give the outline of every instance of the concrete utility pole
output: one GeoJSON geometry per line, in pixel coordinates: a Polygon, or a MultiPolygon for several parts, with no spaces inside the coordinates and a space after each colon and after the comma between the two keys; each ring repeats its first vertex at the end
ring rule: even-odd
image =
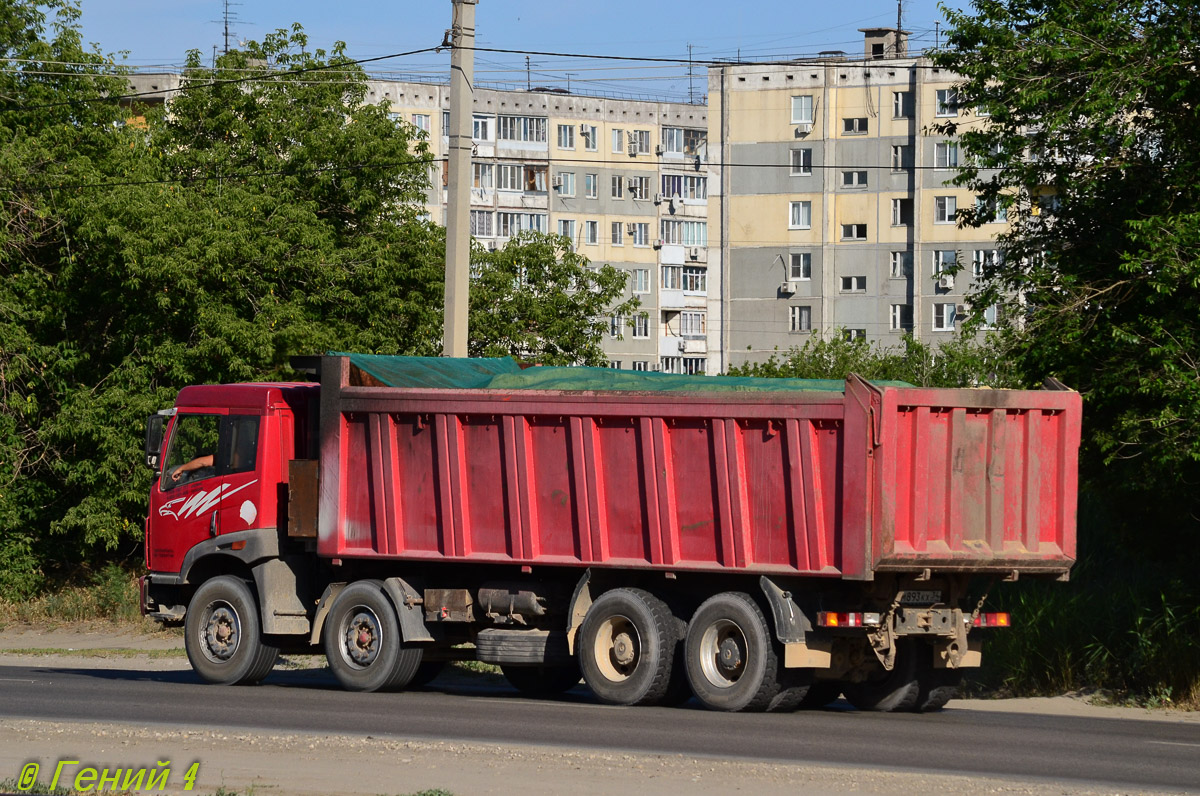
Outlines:
{"type": "Polygon", "coordinates": [[[470,255],[469,205],[470,201],[473,121],[473,76],[476,0],[452,0],[453,20],[449,36],[451,48],[450,120],[448,162],[448,202],[446,232],[444,335],[443,356],[467,357],[470,255]]]}

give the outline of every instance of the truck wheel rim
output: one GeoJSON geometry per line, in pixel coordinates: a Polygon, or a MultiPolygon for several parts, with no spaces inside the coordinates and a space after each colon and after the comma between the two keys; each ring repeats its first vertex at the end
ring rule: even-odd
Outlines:
{"type": "Polygon", "coordinates": [[[725,688],[734,686],[745,672],[748,659],[748,642],[742,629],[735,622],[723,619],[712,623],[704,632],[699,643],[699,657],[702,671],[707,681],[716,687],[725,688]]]}
{"type": "Polygon", "coordinates": [[[347,663],[358,668],[367,668],[377,659],[383,640],[383,635],[380,621],[372,610],[364,606],[356,606],[348,621],[343,634],[342,654],[347,663]]]}
{"type": "Polygon", "coordinates": [[[636,626],[626,617],[617,615],[607,618],[599,626],[595,635],[593,649],[594,655],[598,668],[605,678],[613,682],[621,682],[631,677],[639,664],[641,649],[641,642],[636,626]]]}
{"type": "Polygon", "coordinates": [[[202,648],[205,655],[209,660],[220,663],[226,663],[234,657],[238,649],[242,635],[238,614],[229,603],[219,602],[210,606],[207,620],[202,630],[202,648]]]}

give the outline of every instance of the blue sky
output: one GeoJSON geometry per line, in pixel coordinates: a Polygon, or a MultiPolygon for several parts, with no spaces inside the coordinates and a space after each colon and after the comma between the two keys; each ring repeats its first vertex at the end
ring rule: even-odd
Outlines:
{"type": "MultiPolygon", "coordinates": [[[[691,43],[695,58],[791,57],[839,48],[855,55],[862,50],[860,27],[896,25],[896,0],[860,0],[854,3],[698,0],[688,3],[652,3],[623,0],[536,2],[529,0],[480,0],[477,9],[478,45],[518,50],[686,58],[691,43]]],[[[260,39],[270,31],[299,21],[308,33],[311,47],[327,47],[336,40],[345,41],[351,58],[367,58],[437,45],[450,23],[450,0],[335,3],[327,0],[240,0],[232,4],[234,39],[260,39]]],[[[223,39],[221,0],[82,0],[84,38],[108,52],[128,51],[127,62],[138,67],[178,66],[192,47],[209,57],[223,39]]],[[[534,56],[531,67],[534,84],[564,86],[569,78],[577,89],[626,91],[665,96],[688,94],[687,68],[534,56]]],[[[909,0],[904,3],[904,26],[913,32],[914,47],[933,46],[935,22],[945,22],[935,0],[909,0]]],[[[481,82],[524,84],[524,56],[479,53],[476,73],[481,82]]],[[[373,63],[370,72],[445,74],[449,58],[433,54],[373,63]]]]}

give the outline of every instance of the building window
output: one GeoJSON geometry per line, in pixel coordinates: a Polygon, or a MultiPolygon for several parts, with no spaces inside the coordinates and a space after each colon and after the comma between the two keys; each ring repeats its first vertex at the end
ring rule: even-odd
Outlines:
{"type": "Polygon", "coordinates": [[[684,337],[701,337],[705,335],[705,313],[698,311],[685,311],[680,313],[680,334],[684,337]]]}
{"type": "Polygon", "coordinates": [[[547,175],[548,171],[546,166],[524,166],[524,188],[525,192],[547,192],[547,175]]]}
{"type": "Polygon", "coordinates": [[[866,134],[868,131],[868,117],[849,117],[843,119],[843,133],[851,135],[866,134]]]}
{"type": "Polygon", "coordinates": [[[587,173],[585,176],[585,198],[592,199],[596,199],[598,196],[598,175],[593,173],[587,173]]]}
{"type": "Polygon", "coordinates": [[[683,155],[683,129],[674,127],[664,127],[662,130],[662,147],[664,154],[683,155]]]}
{"type": "Polygon", "coordinates": [[[624,178],[619,175],[613,175],[611,179],[611,197],[615,199],[623,198],[624,188],[624,178]]]}
{"type": "Polygon", "coordinates": [[[651,145],[650,130],[634,130],[629,133],[629,151],[631,155],[636,154],[649,154],[651,145]]]}
{"type": "Polygon", "coordinates": [[[650,178],[646,176],[628,178],[628,187],[631,198],[635,200],[646,200],[650,198],[650,178]]]}
{"type": "Polygon", "coordinates": [[[935,215],[934,222],[940,224],[948,224],[955,223],[956,217],[956,197],[952,196],[939,196],[935,198],[935,215]]]}
{"type": "Polygon", "coordinates": [[[688,246],[707,246],[707,223],[699,221],[686,221],[663,219],[660,223],[660,239],[666,244],[672,244],[688,246]]]}
{"type": "Polygon", "coordinates": [[[497,166],[498,186],[500,190],[518,191],[522,190],[522,166],[513,164],[501,164],[497,166]]]}
{"type": "Polygon", "coordinates": [[[610,315],[610,336],[613,338],[621,338],[622,336],[626,321],[625,320],[625,316],[618,314],[610,315]]]}
{"type": "Polygon", "coordinates": [[[572,172],[560,172],[559,176],[560,182],[559,192],[561,196],[568,197],[574,197],[576,188],[575,183],[575,174],[572,172]]]}
{"type": "Polygon", "coordinates": [[[867,185],[868,175],[868,171],[844,171],[842,174],[842,187],[861,187],[865,188],[867,185]]]}
{"type": "Polygon", "coordinates": [[[891,148],[891,169],[894,171],[901,171],[912,168],[913,164],[913,147],[908,145],[893,145],[891,148]]]}
{"type": "Polygon", "coordinates": [[[494,168],[492,164],[478,163],[472,163],[473,181],[473,188],[484,190],[492,190],[494,186],[493,175],[494,177],[494,168]]]}
{"type": "Polygon", "coordinates": [[[791,176],[810,176],[812,173],[812,152],[811,148],[791,149],[791,176]]]}
{"type": "Polygon", "coordinates": [[[547,215],[536,213],[506,212],[497,212],[497,223],[498,235],[505,237],[511,237],[524,230],[530,230],[544,233],[547,229],[547,215]]]}
{"type": "Polygon", "coordinates": [[[806,332],[811,331],[812,327],[811,318],[811,307],[807,305],[794,305],[789,308],[790,320],[789,327],[791,332],[806,332]]]}
{"type": "Polygon", "coordinates": [[[682,290],[682,266],[667,265],[661,267],[661,288],[665,290],[682,290]]]}
{"type": "Polygon", "coordinates": [[[936,277],[953,270],[957,263],[957,252],[954,250],[935,250],[933,253],[933,275],[936,277]]]}
{"type": "Polygon", "coordinates": [[[794,252],[790,254],[789,271],[788,276],[789,280],[810,280],[812,273],[812,254],[809,252],[794,252]]]}
{"type": "Polygon", "coordinates": [[[912,224],[913,216],[913,200],[906,198],[895,198],[891,200],[892,220],[892,226],[906,226],[912,224]]]}
{"type": "Polygon", "coordinates": [[[543,117],[501,115],[498,119],[498,140],[537,143],[545,143],[547,139],[547,132],[548,120],[543,117]]]}
{"type": "Polygon", "coordinates": [[[610,244],[616,246],[623,246],[623,239],[624,229],[621,222],[611,222],[611,237],[610,244]]]}
{"type": "Polygon", "coordinates": [[[998,328],[1000,317],[1000,305],[994,304],[985,309],[983,313],[983,319],[981,328],[985,330],[990,330],[998,328]]]}
{"type": "Polygon", "coordinates": [[[598,228],[599,222],[594,220],[588,220],[584,222],[585,243],[591,245],[598,245],[598,228]]]}
{"type": "Polygon", "coordinates": [[[843,332],[843,339],[848,341],[865,340],[865,329],[845,329],[843,332]]]}
{"type": "Polygon", "coordinates": [[[633,269],[631,272],[631,292],[635,294],[646,294],[650,292],[649,269],[633,269]]]}
{"type": "Polygon", "coordinates": [[[867,240],[867,224],[841,224],[841,238],[844,240],[867,240]]]}
{"type": "Polygon", "coordinates": [[[624,149],[624,133],[622,129],[618,128],[614,128],[611,132],[612,153],[621,153],[624,149]]]}
{"type": "Polygon", "coordinates": [[[706,142],[707,131],[698,129],[684,129],[683,136],[684,156],[690,156],[697,155],[706,142]]]}
{"type": "Polygon", "coordinates": [[[662,193],[665,198],[676,196],[686,199],[702,200],[707,198],[707,177],[698,176],[662,175],[662,193]]]}
{"type": "Polygon", "coordinates": [[[574,247],[575,237],[575,221],[570,219],[560,219],[558,222],[558,234],[568,239],[572,248],[574,247]]]}
{"type": "Polygon", "coordinates": [[[891,251],[889,264],[891,278],[906,278],[910,276],[912,272],[912,252],[908,251],[891,251]]]}
{"type": "Polygon", "coordinates": [[[557,144],[559,149],[575,150],[575,128],[573,124],[559,124],[557,127],[557,144]]]}
{"type": "Polygon", "coordinates": [[[598,147],[598,131],[596,126],[584,124],[580,126],[581,136],[583,140],[585,151],[597,151],[598,147]]]}
{"type": "Polygon", "coordinates": [[[841,292],[866,292],[866,276],[843,276],[841,279],[841,292]]]}
{"type": "Polygon", "coordinates": [[[789,203],[789,229],[811,229],[811,201],[794,201],[789,203]]]}
{"type": "Polygon", "coordinates": [[[890,307],[890,328],[894,331],[911,331],[913,324],[913,319],[912,306],[909,304],[892,304],[890,307]]]}
{"type": "Polygon", "coordinates": [[[893,92],[893,118],[913,118],[913,97],[912,92],[906,91],[901,91],[897,92],[893,92]]]}
{"type": "Polygon", "coordinates": [[[935,143],[934,164],[935,169],[948,169],[957,168],[959,164],[958,151],[958,143],[949,141],[935,143]]]}
{"type": "Polygon", "coordinates": [[[791,122],[794,124],[812,124],[814,120],[813,107],[813,97],[809,95],[791,97],[791,122]]]}
{"type": "Polygon", "coordinates": [[[933,331],[953,331],[955,327],[956,315],[956,305],[953,303],[935,303],[933,306],[933,331]]]}
{"type": "Polygon", "coordinates": [[[430,132],[431,118],[429,114],[412,114],[412,123],[416,128],[427,136],[428,136],[430,132]]]}
{"type": "Polygon", "coordinates": [[[633,371],[648,371],[648,365],[647,361],[643,360],[635,360],[631,363],[633,371]]]}
{"type": "Polygon", "coordinates": [[[488,116],[475,116],[473,119],[473,139],[479,141],[489,141],[493,140],[492,135],[493,118],[488,116]]]}
{"type": "Polygon", "coordinates": [[[649,246],[649,223],[635,223],[633,226],[633,245],[636,247],[645,247],[649,246]]]}
{"type": "Polygon", "coordinates": [[[972,273],[974,277],[980,278],[984,277],[994,270],[994,268],[998,263],[998,252],[994,249],[981,250],[977,249],[973,253],[972,273]]]}
{"type": "Polygon", "coordinates": [[[649,315],[646,313],[640,313],[633,316],[633,329],[632,338],[649,338],[649,315]]]}
{"type": "Polygon", "coordinates": [[[685,292],[703,294],[707,292],[707,268],[702,266],[684,266],[682,269],[682,288],[685,292]]]}
{"type": "Polygon", "coordinates": [[[705,373],[706,360],[701,357],[664,356],[660,358],[660,372],[676,374],[696,375],[705,373]]]}
{"type": "Polygon", "coordinates": [[[493,221],[493,213],[490,211],[470,210],[470,234],[475,237],[492,237],[494,234],[493,221]]]}
{"type": "Polygon", "coordinates": [[[979,220],[985,223],[1007,223],[1007,210],[998,198],[986,199],[979,197],[976,202],[976,212],[979,220]]]}
{"type": "Polygon", "coordinates": [[[957,115],[960,104],[959,92],[955,89],[940,89],[936,91],[936,104],[935,115],[939,117],[949,117],[957,115]]]}
{"type": "Polygon", "coordinates": [[[610,360],[608,363],[608,367],[612,369],[621,369],[622,365],[621,361],[617,360],[610,360]]]}

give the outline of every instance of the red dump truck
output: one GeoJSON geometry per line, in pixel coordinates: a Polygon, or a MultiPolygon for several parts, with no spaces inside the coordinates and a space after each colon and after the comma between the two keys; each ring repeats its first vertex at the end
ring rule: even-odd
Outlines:
{"type": "Polygon", "coordinates": [[[843,382],[676,376],[581,368],[520,368],[511,360],[429,359],[338,354],[296,361],[320,383],[258,383],[185,387],[174,405],[147,422],[146,463],[156,471],[145,530],[144,614],[185,627],[188,658],[202,680],[227,684],[259,682],[281,653],[323,650],[339,683],[351,690],[397,689],[431,680],[446,661],[472,659],[497,664],[514,687],[538,695],[564,691],[583,680],[601,702],[626,705],[679,702],[693,696],[712,710],[762,710],[826,704],[842,694],[861,710],[933,710],[946,704],[965,669],[980,665],[983,636],[1010,623],[1008,614],[984,610],[991,584],[1020,577],[1066,578],[1073,561],[1081,396],[1053,382],[1043,391],[923,388],[851,378],[843,382]]]}

